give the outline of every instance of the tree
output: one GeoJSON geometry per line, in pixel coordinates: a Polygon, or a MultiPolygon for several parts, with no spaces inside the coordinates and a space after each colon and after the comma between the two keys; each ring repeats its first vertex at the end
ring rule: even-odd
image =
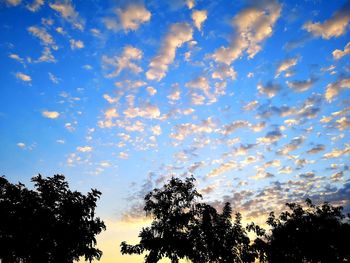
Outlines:
{"type": "Polygon", "coordinates": [[[93,189],[85,195],[77,191],[71,191],[63,175],[56,175],[52,177],[44,178],[41,175],[31,178],[34,183],[35,190],[29,190],[22,183],[15,184],[9,183],[5,177],[0,177],[0,257],[5,262],[48,262],[52,263],[65,262],[72,262],[82,256],[87,260],[100,259],[102,253],[99,249],[95,248],[96,242],[95,236],[105,229],[105,224],[101,219],[95,216],[96,203],[102,193],[93,189]]]}
{"type": "Polygon", "coordinates": [[[281,262],[320,262],[325,263],[350,262],[350,250],[348,241],[350,234],[350,214],[346,217],[342,212],[343,207],[335,207],[325,202],[323,205],[317,206],[312,203],[310,199],[306,199],[306,208],[294,203],[286,203],[290,211],[283,211],[277,219],[272,211],[267,222],[271,227],[271,233],[268,237],[268,249],[267,247],[268,260],[270,263],[281,262]]]}
{"type": "Polygon", "coordinates": [[[147,215],[151,215],[153,219],[151,226],[142,229],[139,235],[141,239],[140,243],[136,245],[129,245],[124,242],[121,243],[121,250],[122,254],[140,254],[146,251],[150,251],[145,257],[145,262],[156,262],[164,257],[171,259],[171,262],[178,262],[179,259],[191,256],[192,244],[188,234],[190,226],[195,221],[196,205],[196,200],[202,196],[194,188],[194,184],[195,178],[187,178],[184,182],[176,178],[172,178],[168,184],[164,185],[162,189],[155,189],[145,196],[145,205],[144,209],[147,215]]]}
{"type": "Polygon", "coordinates": [[[194,177],[186,178],[184,182],[177,178],[173,178],[160,189],[155,189],[145,196],[145,205],[144,209],[147,215],[151,215],[153,218],[152,226],[142,229],[139,235],[141,239],[139,244],[135,245],[129,245],[125,242],[121,242],[121,250],[122,254],[139,254],[148,251],[145,257],[145,262],[158,262],[162,257],[167,257],[174,263],[179,261],[179,259],[185,258],[194,262],[254,262],[255,253],[251,253],[250,240],[241,224],[241,215],[237,213],[233,225],[231,219],[232,210],[230,204],[226,203],[220,215],[215,208],[207,204],[198,201],[201,196],[194,187],[194,177]]]}

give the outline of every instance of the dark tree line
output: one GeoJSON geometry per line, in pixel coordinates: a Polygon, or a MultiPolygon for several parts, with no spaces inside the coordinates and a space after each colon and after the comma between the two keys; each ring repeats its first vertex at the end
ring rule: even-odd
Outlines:
{"type": "Polygon", "coordinates": [[[54,263],[73,262],[83,256],[87,260],[99,259],[103,253],[95,247],[96,241],[95,236],[105,229],[104,222],[95,216],[96,203],[102,193],[93,189],[85,195],[77,191],[71,191],[63,175],[56,175],[52,177],[44,178],[40,175],[32,178],[34,184],[35,190],[31,190],[27,188],[22,183],[14,184],[10,183],[5,177],[0,177],[0,258],[4,263],[11,262],[38,263],[42,262],[49,263],[54,263]]]}
{"type": "MultiPolygon", "coordinates": [[[[140,240],[139,244],[131,245],[121,242],[121,253],[126,254],[145,254],[145,262],[154,263],[165,257],[169,258],[172,263],[185,259],[198,263],[222,263],[226,262],[241,263],[258,262],[277,263],[331,263],[350,262],[350,215],[345,216],[341,207],[336,207],[326,203],[316,207],[308,198],[303,206],[293,203],[286,203],[288,209],[277,216],[271,212],[266,223],[270,228],[266,230],[253,223],[243,226],[241,214],[237,213],[233,215],[231,205],[227,202],[220,213],[214,207],[201,201],[202,197],[195,187],[195,179],[191,177],[184,180],[173,178],[161,188],[157,188],[146,195],[144,209],[147,215],[153,218],[151,225],[142,229],[139,234],[140,240]],[[251,231],[255,235],[248,235],[251,231]]],[[[32,178],[35,190],[30,190],[20,183],[14,184],[7,181],[4,177],[0,177],[0,258],[5,263],[71,263],[83,257],[90,262],[95,259],[99,260],[102,253],[96,246],[96,235],[105,229],[104,221],[95,216],[96,203],[102,193],[93,189],[85,195],[77,191],[71,191],[63,175],[44,178],[39,175],[32,178]]]]}
{"type": "Polygon", "coordinates": [[[274,263],[298,263],[307,262],[314,263],[318,262],[327,263],[350,262],[350,215],[345,216],[342,211],[342,207],[335,207],[327,203],[316,207],[308,198],[304,207],[294,203],[287,203],[288,210],[281,213],[277,218],[272,211],[267,219],[268,231],[253,223],[243,227],[241,221],[241,216],[238,212],[231,219],[232,209],[229,203],[225,204],[221,213],[210,205],[200,202],[201,196],[194,187],[195,178],[191,177],[184,180],[173,178],[160,189],[155,189],[145,196],[145,204],[144,209],[147,215],[152,217],[153,221],[150,227],[143,228],[139,234],[140,240],[139,244],[130,245],[125,242],[121,242],[121,253],[126,254],[140,254],[145,253],[145,262],[149,263],[158,262],[161,258],[166,257],[173,263],[179,262],[180,259],[186,259],[196,263],[221,262],[247,263],[256,261],[274,263]],[[255,233],[255,238],[250,239],[248,235],[249,230],[255,233]]]}

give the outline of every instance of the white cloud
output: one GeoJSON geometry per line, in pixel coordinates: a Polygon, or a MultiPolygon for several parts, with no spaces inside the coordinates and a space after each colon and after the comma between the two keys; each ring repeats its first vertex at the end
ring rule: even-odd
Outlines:
{"type": "Polygon", "coordinates": [[[44,0],[35,0],[30,4],[29,4],[26,6],[28,10],[30,10],[32,12],[36,12],[40,9],[43,4],[44,6],[44,0]]]}
{"type": "Polygon", "coordinates": [[[119,75],[123,70],[128,70],[136,74],[142,72],[142,68],[137,65],[133,61],[141,60],[143,56],[143,54],[141,50],[129,45],[128,45],[126,46],[125,46],[121,55],[112,57],[112,58],[105,56],[102,57],[102,62],[105,67],[109,65],[115,67],[115,71],[114,72],[107,75],[107,77],[115,77],[119,75]]]}
{"type": "Polygon", "coordinates": [[[12,54],[9,55],[9,58],[13,59],[19,62],[20,63],[24,63],[24,59],[22,58],[17,54],[12,53],[12,54]]]}
{"type": "Polygon", "coordinates": [[[213,57],[215,61],[230,65],[234,61],[243,55],[243,51],[247,53],[249,58],[253,58],[261,49],[261,43],[266,39],[272,35],[273,27],[280,15],[281,7],[276,1],[265,1],[263,6],[250,7],[242,11],[235,16],[233,20],[233,26],[236,31],[235,37],[232,37],[229,47],[221,47],[214,52],[213,57]]]}
{"type": "Polygon", "coordinates": [[[260,94],[266,95],[267,97],[271,98],[277,95],[278,93],[281,89],[280,85],[271,83],[269,83],[265,86],[261,85],[263,84],[259,84],[258,83],[257,88],[260,94]]]}
{"type": "Polygon", "coordinates": [[[350,77],[344,77],[346,78],[341,78],[335,82],[327,85],[326,90],[325,97],[328,102],[330,102],[340,93],[342,89],[348,88],[349,90],[350,86],[350,77]]]}
{"type": "Polygon", "coordinates": [[[18,142],[20,143],[17,143],[17,145],[19,148],[24,149],[26,146],[26,144],[22,142],[18,142]]]}
{"type": "Polygon", "coordinates": [[[194,10],[192,13],[192,19],[195,26],[199,31],[201,31],[202,25],[205,21],[207,18],[207,11],[205,10],[194,10]]]}
{"type": "Polygon", "coordinates": [[[140,108],[141,107],[130,107],[123,111],[124,115],[128,118],[132,118],[141,117],[151,119],[158,118],[160,115],[160,111],[158,107],[150,104],[148,104],[144,106],[140,108]]]}
{"type": "Polygon", "coordinates": [[[51,52],[51,49],[48,47],[44,47],[44,49],[42,51],[41,55],[35,62],[39,63],[42,62],[52,62],[52,63],[56,62],[56,60],[54,56],[51,52]]]}
{"type": "Polygon", "coordinates": [[[45,118],[55,119],[59,117],[60,115],[60,113],[56,111],[43,111],[42,114],[42,116],[47,117],[45,118]]]}
{"type": "Polygon", "coordinates": [[[344,50],[341,50],[337,49],[332,52],[333,58],[337,60],[338,60],[345,56],[350,54],[350,42],[348,42],[344,48],[344,50]]]}
{"type": "Polygon", "coordinates": [[[167,71],[170,64],[174,61],[176,54],[176,50],[180,47],[185,43],[191,40],[192,38],[193,31],[190,25],[186,23],[176,23],[171,25],[170,29],[163,41],[161,45],[161,48],[157,56],[153,58],[149,65],[149,69],[146,73],[147,79],[160,81],[161,79],[165,77],[167,71]]]}
{"type": "Polygon", "coordinates": [[[238,166],[236,162],[232,160],[227,162],[226,162],[222,164],[217,168],[216,168],[207,174],[207,178],[208,176],[209,178],[218,176],[229,171],[237,168],[238,166]]]}
{"type": "Polygon", "coordinates": [[[90,152],[94,149],[90,146],[80,146],[76,148],[77,150],[77,151],[85,153],[88,152],[90,152]]]}
{"type": "Polygon", "coordinates": [[[30,78],[32,77],[28,75],[20,72],[19,72],[17,73],[16,74],[16,78],[21,80],[25,82],[29,82],[33,79],[30,78]]]}
{"type": "Polygon", "coordinates": [[[312,34],[312,35],[324,38],[325,39],[329,39],[333,37],[338,37],[344,34],[345,34],[348,25],[350,20],[350,11],[349,6],[347,3],[341,10],[336,13],[328,20],[322,23],[318,22],[314,23],[310,21],[306,23],[303,25],[303,29],[304,29],[312,34]]]}
{"type": "Polygon", "coordinates": [[[4,2],[9,6],[16,6],[20,4],[21,2],[21,0],[5,0],[4,2]]]}
{"type": "Polygon", "coordinates": [[[66,1],[57,1],[54,3],[50,3],[49,6],[54,10],[60,14],[62,18],[66,20],[70,23],[76,28],[80,30],[84,30],[84,23],[82,19],[79,16],[78,12],[76,12],[70,0],[66,1]]]}
{"type": "Polygon", "coordinates": [[[291,58],[289,59],[288,59],[281,61],[277,68],[275,76],[275,78],[279,76],[282,72],[288,72],[289,69],[297,64],[298,60],[298,58],[291,58]]]}
{"type": "Polygon", "coordinates": [[[84,48],[84,44],[81,40],[77,40],[71,39],[70,42],[70,46],[72,50],[76,49],[80,49],[84,48]]]}
{"type": "Polygon", "coordinates": [[[316,82],[315,79],[307,79],[309,80],[299,81],[286,81],[287,86],[292,89],[298,92],[302,92],[306,91],[311,88],[314,83],[316,82]]]}
{"type": "Polygon", "coordinates": [[[52,46],[56,44],[55,43],[53,37],[47,32],[45,28],[38,27],[32,26],[27,29],[31,34],[40,39],[40,40],[43,45],[50,46],[48,45],[52,46]]]}
{"type": "Polygon", "coordinates": [[[119,19],[118,23],[114,18],[109,17],[104,19],[105,26],[109,29],[111,30],[118,31],[122,29],[126,32],[131,30],[135,31],[139,28],[141,24],[143,24],[147,22],[151,19],[151,13],[146,9],[144,5],[140,4],[131,4],[124,9],[117,8],[115,11],[116,15],[117,15],[119,19]]]}

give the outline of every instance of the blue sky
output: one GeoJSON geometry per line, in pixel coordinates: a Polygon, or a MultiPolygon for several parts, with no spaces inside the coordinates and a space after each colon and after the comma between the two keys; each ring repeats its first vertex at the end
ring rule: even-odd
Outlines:
{"type": "Polygon", "coordinates": [[[172,176],[184,177],[193,173],[205,200],[220,207],[223,201],[231,201],[234,209],[243,213],[249,220],[263,218],[273,209],[279,210],[286,201],[301,201],[309,196],[317,201],[328,200],[349,209],[350,99],[349,33],[350,1],[272,1],[201,1],[197,0],[155,1],[91,1],[1,0],[0,5],[0,92],[0,158],[1,172],[14,183],[19,181],[30,185],[30,178],[38,173],[48,176],[59,173],[65,175],[72,188],[82,191],[96,188],[103,192],[97,212],[107,223],[108,230],[100,237],[100,245],[105,252],[102,262],[135,262],[141,258],[119,256],[118,245],[121,240],[136,240],[138,227],[147,222],[142,212],[142,199],[145,193],[162,184],[172,176]]]}

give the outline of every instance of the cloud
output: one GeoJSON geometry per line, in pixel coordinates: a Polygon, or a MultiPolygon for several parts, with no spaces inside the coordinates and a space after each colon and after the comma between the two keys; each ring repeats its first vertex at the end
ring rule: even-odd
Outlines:
{"type": "Polygon", "coordinates": [[[131,30],[134,31],[138,29],[141,25],[147,22],[151,19],[151,13],[147,10],[143,4],[131,4],[124,9],[119,8],[115,9],[115,13],[118,17],[119,21],[117,21],[113,18],[105,18],[104,21],[106,27],[111,30],[116,31],[123,30],[127,32],[131,30]]]}
{"type": "Polygon", "coordinates": [[[94,149],[90,146],[80,146],[76,148],[77,150],[78,151],[83,153],[90,152],[94,149]]]}
{"type": "Polygon", "coordinates": [[[228,65],[222,64],[223,65],[219,65],[212,74],[212,78],[214,79],[218,79],[223,80],[228,79],[235,80],[237,75],[237,73],[233,68],[228,65]]]}
{"type": "Polygon", "coordinates": [[[5,3],[9,6],[16,6],[20,4],[21,4],[21,0],[4,0],[5,3]]]}
{"type": "Polygon", "coordinates": [[[336,82],[328,84],[326,88],[326,90],[325,97],[328,102],[330,102],[340,93],[342,89],[349,88],[350,88],[350,77],[345,77],[338,79],[336,82]]]}
{"type": "Polygon", "coordinates": [[[202,120],[200,124],[186,123],[180,124],[175,126],[175,132],[171,133],[169,137],[180,141],[184,140],[188,136],[196,134],[208,134],[214,132],[214,128],[217,126],[211,117],[208,118],[204,120],[202,120]]]}
{"type": "Polygon", "coordinates": [[[259,168],[258,166],[257,171],[256,175],[255,175],[251,177],[250,178],[254,180],[258,180],[270,178],[274,177],[274,175],[273,174],[266,171],[265,170],[264,168],[260,167],[259,168]]]}
{"type": "Polygon", "coordinates": [[[317,81],[314,79],[307,79],[309,80],[299,81],[286,81],[287,86],[295,91],[299,92],[303,92],[306,91],[312,87],[312,85],[317,81]]]}
{"type": "Polygon", "coordinates": [[[136,74],[142,72],[142,68],[137,65],[133,61],[141,60],[143,56],[143,54],[141,50],[129,45],[128,45],[123,48],[123,53],[119,56],[115,56],[111,58],[104,56],[102,58],[102,62],[105,67],[109,65],[115,67],[115,71],[114,72],[107,75],[107,77],[115,77],[119,75],[123,70],[127,70],[132,72],[136,74]]]}
{"type": "Polygon", "coordinates": [[[51,49],[48,47],[44,47],[40,56],[37,60],[34,61],[37,63],[46,62],[50,63],[54,63],[57,62],[54,56],[51,52],[51,49]]]}
{"type": "Polygon", "coordinates": [[[84,48],[84,44],[81,40],[77,40],[71,39],[70,42],[70,46],[72,50],[76,49],[80,49],[84,48]]]}
{"type": "Polygon", "coordinates": [[[329,20],[325,21],[322,23],[318,22],[314,23],[310,21],[306,23],[303,25],[303,29],[309,32],[314,36],[321,37],[324,39],[329,39],[333,37],[338,37],[342,35],[346,32],[348,24],[350,20],[350,6],[348,3],[336,13],[329,20]]]}
{"type": "Polygon", "coordinates": [[[350,54],[350,42],[348,42],[344,48],[344,50],[341,50],[337,49],[332,52],[333,58],[336,60],[338,60],[345,56],[350,54]]]}
{"type": "Polygon", "coordinates": [[[305,172],[307,173],[302,173],[298,175],[300,178],[307,179],[313,178],[315,177],[315,173],[313,172],[305,172]]]}
{"type": "Polygon", "coordinates": [[[55,44],[53,37],[47,32],[45,28],[38,27],[32,26],[27,29],[33,36],[34,36],[40,39],[41,43],[46,46],[54,46],[55,44]]]}
{"type": "Polygon", "coordinates": [[[278,173],[281,174],[289,174],[293,172],[293,171],[292,167],[288,166],[284,166],[278,170],[278,173]]]}
{"type": "Polygon", "coordinates": [[[289,58],[291,59],[287,59],[280,62],[276,70],[275,77],[276,78],[283,72],[288,72],[288,71],[290,68],[295,66],[298,62],[298,58],[289,58]]]}
{"type": "Polygon", "coordinates": [[[229,171],[238,167],[237,163],[233,160],[226,162],[222,164],[217,168],[208,173],[206,177],[210,178],[218,176],[229,171]]]}
{"type": "Polygon", "coordinates": [[[277,95],[280,90],[281,90],[281,86],[279,84],[275,84],[275,83],[270,82],[263,86],[262,84],[258,84],[257,87],[258,90],[260,94],[266,95],[267,97],[271,98],[277,95]]]}
{"type": "Polygon", "coordinates": [[[328,159],[334,158],[338,158],[343,156],[345,155],[349,155],[350,153],[350,146],[347,146],[343,149],[338,149],[336,148],[334,149],[330,152],[323,155],[323,158],[328,159]]]}
{"type": "Polygon", "coordinates": [[[32,12],[36,12],[40,9],[43,4],[44,6],[44,0],[34,0],[31,4],[27,4],[27,6],[26,6],[28,10],[30,10],[32,12]]]}
{"type": "Polygon", "coordinates": [[[318,144],[314,146],[314,147],[307,151],[308,154],[316,154],[320,152],[325,150],[325,145],[321,144],[318,144]]]}
{"type": "Polygon", "coordinates": [[[261,44],[264,40],[271,36],[273,31],[273,27],[280,15],[281,7],[276,1],[265,1],[263,6],[253,6],[246,9],[237,14],[233,19],[232,23],[236,33],[234,38],[233,36],[228,47],[221,47],[214,52],[213,57],[215,61],[229,65],[238,58],[243,55],[243,51],[247,53],[249,58],[252,58],[262,49],[261,44]]]}
{"type": "Polygon", "coordinates": [[[146,106],[140,107],[132,107],[132,106],[123,111],[124,115],[128,118],[132,118],[141,117],[149,119],[154,119],[159,117],[160,115],[160,111],[158,107],[154,105],[148,104],[144,105],[146,106]]]}
{"type": "Polygon", "coordinates": [[[338,120],[336,120],[336,125],[339,130],[342,131],[350,128],[350,121],[345,117],[343,117],[338,120]]]}
{"type": "Polygon", "coordinates": [[[200,32],[201,30],[202,24],[204,23],[207,18],[207,11],[205,10],[193,10],[192,15],[192,19],[195,26],[200,32]]]}
{"type": "Polygon", "coordinates": [[[17,54],[12,53],[12,54],[9,55],[9,58],[13,59],[19,62],[20,63],[24,63],[24,59],[22,58],[17,54]]]}
{"type": "Polygon", "coordinates": [[[277,142],[282,136],[282,134],[279,130],[276,130],[269,132],[263,137],[257,138],[257,143],[270,144],[277,142]]]}
{"type": "Polygon", "coordinates": [[[296,137],[292,139],[291,142],[285,145],[279,150],[278,149],[277,154],[282,155],[288,155],[290,152],[295,150],[299,148],[299,147],[304,141],[304,137],[296,137]]]}
{"type": "Polygon", "coordinates": [[[26,146],[26,144],[22,142],[18,142],[20,143],[17,143],[17,145],[19,148],[24,149],[26,146]]]}
{"type": "Polygon", "coordinates": [[[243,110],[248,111],[250,111],[256,109],[257,105],[258,107],[259,102],[257,100],[253,100],[255,101],[252,101],[243,106],[243,110]]]}
{"type": "Polygon", "coordinates": [[[170,64],[174,61],[176,54],[176,50],[180,47],[185,43],[191,40],[192,38],[193,31],[190,25],[186,23],[176,23],[171,25],[169,31],[161,44],[161,48],[157,56],[153,58],[149,65],[149,69],[146,73],[147,79],[160,81],[161,79],[165,77],[167,71],[170,64]]]}
{"type": "Polygon", "coordinates": [[[33,79],[30,78],[32,77],[28,75],[20,72],[17,72],[16,74],[16,78],[21,80],[25,82],[29,82],[33,79]]]}
{"type": "Polygon", "coordinates": [[[54,3],[50,3],[49,6],[54,10],[59,13],[61,17],[70,23],[76,28],[80,30],[84,30],[84,23],[82,19],[79,16],[78,12],[76,12],[70,0],[66,0],[68,1],[57,1],[54,3]]]}
{"type": "Polygon", "coordinates": [[[46,110],[42,112],[42,116],[47,118],[54,119],[58,118],[60,115],[60,113],[56,111],[46,111],[46,110]]]}

